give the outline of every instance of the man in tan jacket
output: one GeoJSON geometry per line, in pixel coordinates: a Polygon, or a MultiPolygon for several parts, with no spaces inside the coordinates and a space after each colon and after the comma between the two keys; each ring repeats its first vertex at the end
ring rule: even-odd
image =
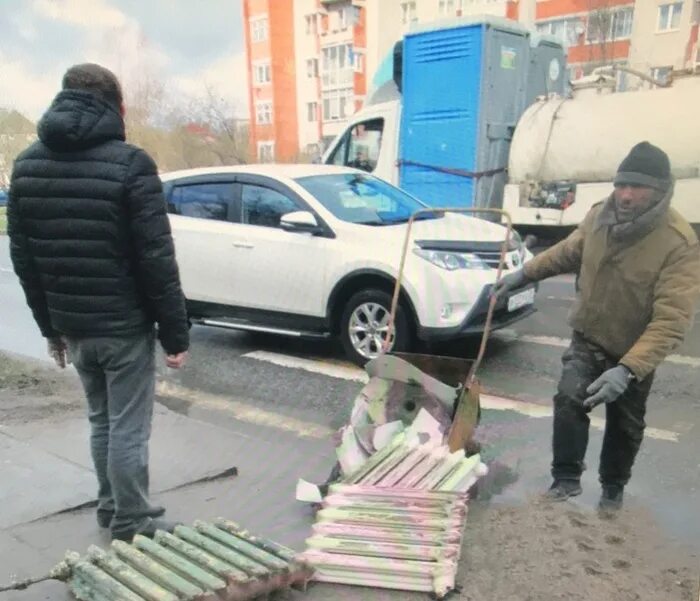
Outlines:
{"type": "Polygon", "coordinates": [[[495,295],[502,295],[527,283],[566,273],[577,273],[577,298],[569,318],[573,333],[571,345],[562,357],[563,369],[554,402],[552,485],[546,496],[554,500],[563,500],[582,493],[580,482],[588,440],[589,412],[599,404],[606,403],[606,425],[599,469],[602,494],[599,506],[605,512],[621,508],[624,487],[631,477],[631,469],[643,438],[646,403],[657,366],[681,343],[692,323],[695,305],[700,294],[700,249],[697,238],[691,227],[670,205],[673,194],[673,180],[668,156],[659,148],[644,142],[635,146],[621,164],[614,182],[615,188],[611,196],[593,207],[578,228],[567,238],[530,261],[522,270],[505,276],[496,284],[495,295]]]}

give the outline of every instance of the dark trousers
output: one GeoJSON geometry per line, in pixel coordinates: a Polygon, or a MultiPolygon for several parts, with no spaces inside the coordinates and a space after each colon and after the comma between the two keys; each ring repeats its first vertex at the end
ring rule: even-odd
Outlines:
{"type": "Polygon", "coordinates": [[[88,415],[91,426],[91,451],[98,482],[98,513],[112,517],[111,526],[113,532],[126,532],[138,529],[152,516],[162,514],[162,509],[151,506],[148,497],[149,482],[148,449],[154,404],[155,380],[155,337],[153,333],[145,333],[136,336],[122,337],[67,339],[70,357],[78,372],[87,397],[88,415]]]}
{"type": "MultiPolygon", "coordinates": [[[[617,365],[618,361],[604,352],[600,347],[585,340],[581,334],[574,333],[571,344],[562,357],[563,369],[557,392],[554,399],[553,444],[552,475],[554,479],[564,479],[579,480],[584,469],[584,461],[588,443],[590,419],[582,404],[588,396],[585,389],[605,371],[617,365]]],[[[633,464],[642,442],[645,425],[646,402],[653,382],[653,373],[641,382],[633,381],[627,391],[616,401],[606,405],[606,421],[603,445],[600,458],[599,471],[600,482],[604,485],[625,485],[629,481],[633,464]]]]}

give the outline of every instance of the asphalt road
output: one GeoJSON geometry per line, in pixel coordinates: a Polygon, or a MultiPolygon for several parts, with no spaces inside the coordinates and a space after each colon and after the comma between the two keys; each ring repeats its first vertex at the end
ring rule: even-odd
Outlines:
{"type": "MultiPolygon", "coordinates": [[[[337,343],[312,343],[283,338],[196,327],[192,331],[191,360],[185,369],[176,373],[161,366],[161,378],[169,387],[161,390],[165,404],[201,419],[221,424],[229,423],[271,426],[306,437],[324,438],[347,421],[353,400],[362,387],[363,372],[345,362],[337,343]]],[[[560,358],[570,334],[565,320],[574,296],[572,277],[560,277],[542,283],[536,304],[539,312],[510,329],[493,336],[479,377],[487,394],[480,436],[485,443],[484,455],[492,464],[488,494],[511,502],[536,493],[549,484],[548,470],[551,421],[548,417],[532,417],[550,409],[560,369],[560,358]]],[[[628,490],[632,500],[651,507],[672,534],[700,549],[700,523],[697,512],[700,501],[700,326],[696,324],[685,343],[671,360],[660,367],[649,403],[647,436],[628,490]]],[[[9,263],[6,239],[0,238],[0,293],[2,317],[0,321],[0,349],[43,358],[44,348],[9,263]]],[[[592,507],[597,498],[596,472],[603,413],[599,407],[588,458],[589,469],[584,480],[586,492],[578,502],[592,507]]],[[[477,341],[469,340],[430,349],[432,353],[470,358],[476,355],[477,341]]]]}

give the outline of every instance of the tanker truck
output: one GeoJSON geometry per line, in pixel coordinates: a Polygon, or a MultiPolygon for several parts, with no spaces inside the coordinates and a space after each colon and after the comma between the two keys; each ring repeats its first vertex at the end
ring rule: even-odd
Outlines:
{"type": "Polygon", "coordinates": [[[615,170],[631,146],[646,139],[668,151],[676,180],[673,204],[696,228],[700,222],[700,119],[696,116],[700,102],[700,75],[677,75],[667,87],[614,93],[614,77],[601,69],[588,78],[566,85],[566,53],[558,39],[536,34],[516,22],[490,17],[452,19],[414,27],[394,48],[379,69],[363,108],[351,117],[344,131],[330,144],[321,161],[367,170],[412,194],[430,206],[505,208],[521,234],[531,233],[553,240],[573,229],[592,206],[611,192],[615,170]]]}
{"type": "Polygon", "coordinates": [[[666,86],[625,92],[614,92],[615,78],[602,69],[573,84],[572,96],[544,98],[531,105],[520,118],[510,146],[508,183],[505,187],[503,205],[519,229],[555,238],[574,228],[583,218],[591,206],[610,194],[617,167],[634,144],[647,139],[669,153],[676,190],[671,204],[697,229],[700,224],[700,119],[697,114],[700,103],[700,76],[689,73],[676,74],[666,86]]]}

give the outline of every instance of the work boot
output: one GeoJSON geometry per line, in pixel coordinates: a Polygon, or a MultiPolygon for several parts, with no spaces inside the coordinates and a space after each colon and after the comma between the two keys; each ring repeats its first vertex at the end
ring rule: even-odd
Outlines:
{"type": "Polygon", "coordinates": [[[582,489],[579,480],[563,480],[555,480],[549,489],[544,495],[546,499],[553,501],[564,501],[572,497],[580,495],[582,493],[582,489]]]}
{"type": "MultiPolygon", "coordinates": [[[[110,527],[114,514],[114,510],[109,510],[97,509],[97,522],[99,527],[105,529],[110,527]]],[[[154,518],[160,517],[164,515],[166,510],[161,506],[153,506],[147,515],[154,518]]]]}
{"type": "Polygon", "coordinates": [[[623,502],[623,494],[624,488],[620,485],[602,485],[602,492],[598,506],[598,510],[601,517],[608,518],[612,517],[622,508],[623,502]]]}
{"type": "Polygon", "coordinates": [[[177,526],[183,525],[181,523],[169,521],[161,519],[155,519],[149,518],[144,524],[137,529],[130,529],[126,530],[112,531],[112,540],[120,540],[129,543],[133,540],[134,536],[139,535],[150,538],[154,537],[156,531],[161,530],[172,534],[177,526]]]}

